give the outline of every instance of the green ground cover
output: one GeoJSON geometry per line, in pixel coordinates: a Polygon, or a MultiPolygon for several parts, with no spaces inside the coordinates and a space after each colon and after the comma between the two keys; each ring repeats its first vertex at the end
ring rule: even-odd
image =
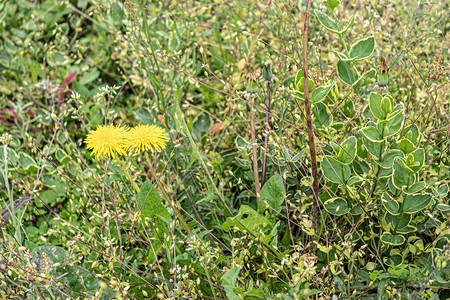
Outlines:
{"type": "Polygon", "coordinates": [[[450,297],[450,202],[450,71],[449,56],[450,6],[448,1],[336,1],[210,1],[2,0],[0,6],[0,205],[2,212],[0,235],[0,295],[5,299],[331,299],[446,299],[450,297]]]}

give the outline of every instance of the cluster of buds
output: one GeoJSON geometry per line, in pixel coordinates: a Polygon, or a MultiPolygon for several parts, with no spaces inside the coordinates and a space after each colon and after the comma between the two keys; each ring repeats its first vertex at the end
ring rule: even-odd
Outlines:
{"type": "Polygon", "coordinates": [[[8,133],[4,133],[0,138],[0,143],[5,144],[3,145],[7,145],[12,139],[12,135],[8,133]]]}

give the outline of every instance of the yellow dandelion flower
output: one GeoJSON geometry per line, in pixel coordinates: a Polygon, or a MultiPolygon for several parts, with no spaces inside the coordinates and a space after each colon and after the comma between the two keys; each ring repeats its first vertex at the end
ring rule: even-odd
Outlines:
{"type": "Polygon", "coordinates": [[[166,143],[169,139],[167,134],[163,128],[153,125],[140,125],[133,128],[128,132],[127,137],[127,149],[132,151],[139,152],[149,150],[153,152],[162,150],[166,147],[166,143]]]}
{"type": "Polygon", "coordinates": [[[127,155],[125,150],[126,146],[127,128],[111,125],[106,126],[100,125],[95,130],[91,130],[84,142],[87,144],[87,149],[92,149],[92,153],[96,156],[96,158],[103,156],[107,156],[112,158],[116,157],[116,154],[123,155],[127,155]]]}

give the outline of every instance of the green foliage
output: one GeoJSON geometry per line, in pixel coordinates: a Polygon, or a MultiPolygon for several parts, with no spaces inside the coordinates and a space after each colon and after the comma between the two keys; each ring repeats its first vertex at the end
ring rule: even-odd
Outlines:
{"type": "Polygon", "coordinates": [[[0,2],[0,201],[2,210],[0,260],[3,299],[73,298],[118,299],[308,299],[312,298],[445,299],[450,283],[449,181],[448,99],[450,74],[448,55],[448,3],[391,1],[387,4],[331,0],[312,2],[308,44],[303,46],[305,2],[239,1],[232,3],[205,0],[186,3],[173,1],[40,1],[8,0],[0,2]],[[147,159],[145,155],[134,154],[118,159],[94,159],[83,142],[90,129],[109,124],[131,127],[140,124],[161,126],[171,136],[166,148],[147,159]],[[314,220],[313,168],[306,120],[303,51],[306,46],[309,96],[318,172],[318,220],[314,220]],[[250,106],[255,112],[255,146],[250,128],[250,106]],[[380,56],[386,59],[389,73],[380,73],[380,56]],[[245,92],[248,74],[252,75],[252,96],[245,92]],[[255,173],[262,187],[257,193],[255,173]]]}

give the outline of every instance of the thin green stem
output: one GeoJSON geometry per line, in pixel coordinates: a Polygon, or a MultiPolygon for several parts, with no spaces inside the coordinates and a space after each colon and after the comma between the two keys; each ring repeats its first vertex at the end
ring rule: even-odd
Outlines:
{"type": "Polygon", "coordinates": [[[119,157],[120,156],[115,156],[116,160],[119,164],[120,167],[129,181],[133,184],[135,189],[138,194],[140,193],[140,189],[139,187],[134,181],[126,168],[126,167],[122,161],[119,157]]]}
{"type": "Polygon", "coordinates": [[[161,182],[158,177],[151,161],[147,153],[148,152],[144,152],[148,165],[153,177],[155,180],[160,190],[163,194],[168,203],[171,207],[186,230],[190,236],[193,236],[193,232],[189,225],[187,223],[177,207],[177,206],[176,202],[171,199],[162,183],[161,182]]]}

